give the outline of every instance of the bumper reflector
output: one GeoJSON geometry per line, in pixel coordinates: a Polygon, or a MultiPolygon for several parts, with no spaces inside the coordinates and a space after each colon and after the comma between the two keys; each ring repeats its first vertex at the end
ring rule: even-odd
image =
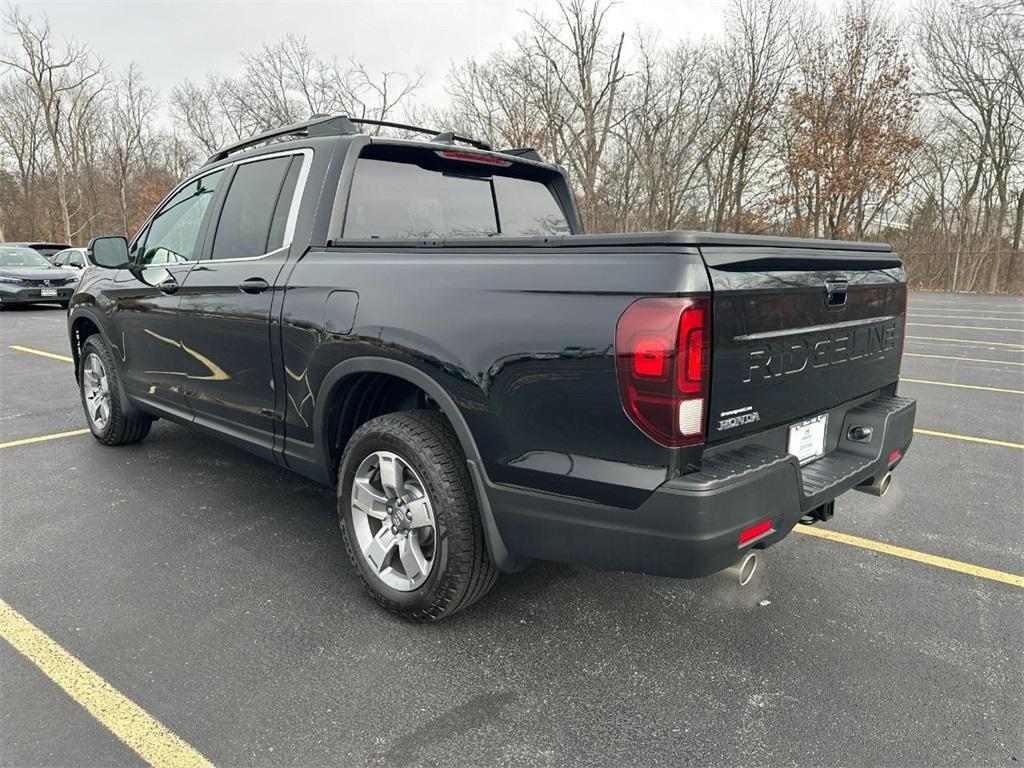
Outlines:
{"type": "Polygon", "coordinates": [[[890,467],[902,458],[902,452],[898,449],[891,452],[888,458],[888,463],[890,467]]]}
{"type": "Polygon", "coordinates": [[[772,530],[772,524],[771,520],[766,520],[741,531],[739,535],[739,545],[743,545],[772,530]]]}

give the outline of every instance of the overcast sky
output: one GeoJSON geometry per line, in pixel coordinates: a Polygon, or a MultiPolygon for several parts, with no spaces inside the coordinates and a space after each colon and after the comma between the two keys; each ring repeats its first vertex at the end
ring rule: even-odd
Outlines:
{"type": "MultiPolygon", "coordinates": [[[[47,13],[56,32],[89,44],[116,72],[135,60],[151,83],[165,93],[182,78],[202,79],[212,70],[234,75],[241,69],[240,54],[290,33],[305,35],[320,56],[354,57],[376,72],[384,69],[423,74],[424,78],[418,100],[444,99],[444,78],[452,61],[483,56],[526,26],[523,9],[553,10],[554,0],[485,0],[439,0],[300,2],[65,2],[19,2],[30,14],[47,13]]],[[[614,28],[631,32],[638,26],[655,31],[665,40],[722,36],[725,0],[623,0],[611,11],[614,28]]],[[[816,0],[822,9],[838,4],[841,0],[816,0]]]]}

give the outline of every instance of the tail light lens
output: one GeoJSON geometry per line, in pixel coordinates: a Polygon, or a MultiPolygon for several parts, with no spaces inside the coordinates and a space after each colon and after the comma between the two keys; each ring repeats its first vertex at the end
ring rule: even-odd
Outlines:
{"type": "Polygon", "coordinates": [[[620,394],[624,409],[636,426],[657,442],[668,447],[681,447],[704,443],[710,360],[710,331],[709,298],[641,298],[629,306],[619,319],[616,330],[616,362],[620,394]]]}

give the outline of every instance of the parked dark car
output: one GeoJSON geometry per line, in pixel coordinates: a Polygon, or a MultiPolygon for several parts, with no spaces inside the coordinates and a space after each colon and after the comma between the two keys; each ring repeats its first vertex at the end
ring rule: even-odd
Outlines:
{"type": "Polygon", "coordinates": [[[29,248],[4,243],[0,245],[0,308],[16,304],[57,303],[64,307],[68,307],[78,276],[73,270],[57,268],[36,251],[29,248]]]}
{"type": "Polygon", "coordinates": [[[52,263],[53,256],[57,253],[70,247],[69,245],[56,243],[44,242],[11,242],[9,243],[2,243],[2,245],[20,246],[30,248],[38,253],[52,263]]]}
{"type": "Polygon", "coordinates": [[[156,417],[187,424],[337,489],[339,520],[352,565],[377,603],[412,621],[434,621],[474,602],[491,588],[499,571],[515,571],[537,557],[669,576],[702,577],[732,567],[747,581],[755,564],[751,554],[782,539],[798,523],[829,519],[837,496],[851,487],[881,495],[911,442],[916,403],[897,395],[907,286],[901,262],[888,245],[686,232],[584,235],[566,176],[531,150],[497,150],[447,133],[420,142],[361,135],[348,118],[333,116],[286,127],[221,150],[171,192],[130,243],[117,236],[91,243],[92,262],[108,268],[86,270],[73,301],[68,325],[77,378],[91,431],[106,446],[144,439],[156,417]]]}

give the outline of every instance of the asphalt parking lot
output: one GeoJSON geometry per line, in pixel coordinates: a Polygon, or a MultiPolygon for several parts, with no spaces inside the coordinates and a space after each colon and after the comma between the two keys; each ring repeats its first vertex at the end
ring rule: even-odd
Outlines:
{"type": "MultiPolygon", "coordinates": [[[[839,498],[836,517],[822,529],[861,537],[844,541],[794,534],[768,552],[754,584],[744,590],[722,576],[691,583],[544,563],[503,579],[484,602],[436,626],[411,626],[382,612],[365,596],[344,555],[331,492],[239,451],[161,421],[142,444],[116,449],[101,448],[87,433],[70,368],[62,309],[42,307],[0,314],[0,599],[186,746],[162,762],[180,766],[203,757],[215,765],[357,766],[898,765],[1012,765],[1024,758],[1024,298],[912,294],[901,393],[918,398],[917,436],[884,499],[851,493],[839,498]]],[[[81,704],[77,667],[61,661],[58,683],[7,642],[0,642],[0,764],[5,766],[138,765],[143,759],[109,730],[110,718],[135,718],[134,710],[94,717],[81,704]]]]}

